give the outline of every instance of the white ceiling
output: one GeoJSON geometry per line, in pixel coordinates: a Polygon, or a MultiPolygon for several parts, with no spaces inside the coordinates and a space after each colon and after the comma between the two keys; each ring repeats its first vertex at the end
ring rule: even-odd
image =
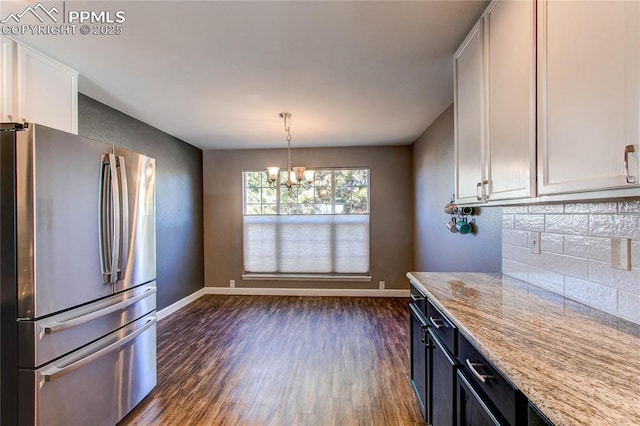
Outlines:
{"type": "MultiPolygon", "coordinates": [[[[444,1],[302,1],[292,2],[258,1],[120,1],[64,2],[65,10],[123,10],[126,15],[122,35],[22,36],[17,39],[80,72],[79,89],[85,94],[202,149],[239,149],[283,147],[286,143],[280,111],[292,112],[292,146],[299,147],[411,144],[452,101],[452,54],[486,5],[486,1],[444,1]]],[[[3,0],[3,17],[8,9],[21,10],[31,2],[16,2],[10,6],[3,0]]]]}

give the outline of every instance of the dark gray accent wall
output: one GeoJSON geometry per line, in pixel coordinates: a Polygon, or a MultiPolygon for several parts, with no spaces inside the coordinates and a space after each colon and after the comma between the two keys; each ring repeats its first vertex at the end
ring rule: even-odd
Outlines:
{"type": "Polygon", "coordinates": [[[292,162],[312,168],[335,167],[370,167],[370,263],[372,282],[266,281],[243,281],[241,276],[243,271],[243,200],[242,169],[258,170],[270,165],[286,166],[286,150],[280,149],[246,150],[209,150],[204,152],[205,274],[207,287],[229,287],[229,280],[236,280],[236,287],[270,287],[371,289],[378,288],[378,281],[386,281],[386,288],[393,289],[407,288],[409,284],[404,274],[412,268],[413,249],[411,146],[292,149],[292,162]]]}
{"type": "Polygon", "coordinates": [[[78,99],[79,135],[115,145],[155,158],[157,171],[156,180],[156,215],[157,245],[156,250],[157,266],[158,308],[161,309],[202,288],[204,284],[204,274],[202,172],[202,151],[195,147],[84,95],[80,94],[78,99]]]}
{"type": "Polygon", "coordinates": [[[478,213],[476,217],[477,231],[473,234],[453,234],[444,226],[451,218],[443,212],[444,205],[449,202],[454,190],[454,129],[453,106],[449,106],[412,146],[413,166],[415,244],[414,242],[415,270],[420,271],[447,272],[501,272],[501,245],[502,209],[498,207],[489,207],[475,208],[478,213]]]}

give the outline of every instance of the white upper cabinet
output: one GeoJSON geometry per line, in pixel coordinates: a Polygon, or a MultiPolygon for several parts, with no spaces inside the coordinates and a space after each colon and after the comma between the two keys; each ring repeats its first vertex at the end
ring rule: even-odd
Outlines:
{"type": "Polygon", "coordinates": [[[454,56],[454,106],[455,128],[455,161],[456,165],[455,188],[456,199],[459,204],[477,203],[481,201],[482,184],[484,180],[484,135],[485,131],[484,114],[484,47],[483,20],[481,19],[474,27],[454,56]]]}
{"type": "Polygon", "coordinates": [[[538,191],[541,195],[625,188],[632,188],[629,195],[638,194],[637,187],[640,180],[638,165],[640,114],[640,1],[585,1],[581,2],[551,1],[538,1],[538,191]]]}
{"type": "Polygon", "coordinates": [[[15,54],[15,43],[9,39],[0,36],[0,121],[5,122],[13,122],[17,120],[17,96],[15,96],[15,89],[16,85],[14,81],[16,57],[15,54]]]}
{"type": "Polygon", "coordinates": [[[485,195],[488,200],[508,199],[535,196],[535,178],[536,132],[535,125],[536,105],[535,101],[536,89],[535,38],[536,31],[535,16],[535,3],[530,1],[499,1],[492,3],[485,14],[486,63],[487,89],[487,165],[485,195]]]}
{"type": "Polygon", "coordinates": [[[454,96],[456,187],[456,200],[460,205],[507,199],[523,198],[535,195],[535,7],[532,1],[494,1],[487,9],[465,40],[454,56],[454,96]]]}
{"type": "Polygon", "coordinates": [[[19,43],[3,37],[0,46],[2,50],[2,57],[0,63],[0,82],[2,86],[2,101],[0,105],[1,121],[34,122],[68,132],[77,134],[78,128],[77,103],[77,72],[19,43]]]}

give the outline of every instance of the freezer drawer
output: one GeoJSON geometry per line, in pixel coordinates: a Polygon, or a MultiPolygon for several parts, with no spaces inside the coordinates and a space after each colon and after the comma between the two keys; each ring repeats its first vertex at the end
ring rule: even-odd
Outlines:
{"type": "Polygon", "coordinates": [[[152,390],[156,383],[156,319],[154,312],[73,353],[37,370],[20,369],[19,374],[19,423],[50,426],[85,425],[97,426],[101,425],[112,426],[120,420],[152,390]]]}
{"type": "Polygon", "coordinates": [[[87,305],[36,321],[18,321],[19,368],[36,368],[69,353],[102,337],[124,326],[156,309],[156,286],[153,282],[87,305]]]}

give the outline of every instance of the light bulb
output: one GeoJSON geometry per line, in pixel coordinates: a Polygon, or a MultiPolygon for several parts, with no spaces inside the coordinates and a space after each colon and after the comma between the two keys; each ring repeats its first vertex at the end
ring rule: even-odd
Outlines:
{"type": "Polygon", "coordinates": [[[279,167],[273,166],[271,166],[266,168],[267,177],[270,183],[272,183],[272,184],[276,182],[279,170],[279,167]]]}

